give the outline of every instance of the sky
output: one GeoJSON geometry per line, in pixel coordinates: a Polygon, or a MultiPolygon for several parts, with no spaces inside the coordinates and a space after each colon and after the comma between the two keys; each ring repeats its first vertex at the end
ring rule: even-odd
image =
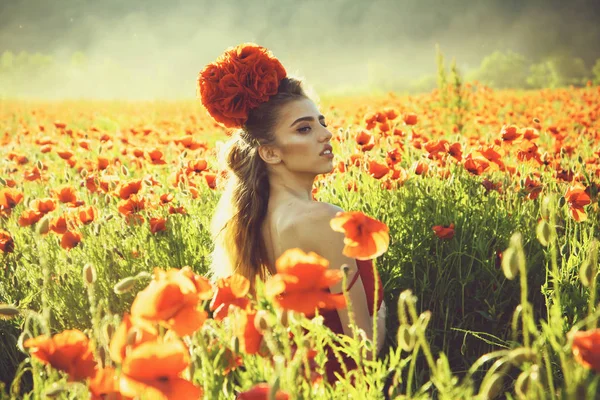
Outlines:
{"type": "MultiPolygon", "coordinates": [[[[270,49],[290,73],[302,77],[319,89],[359,86],[385,78],[416,79],[435,72],[435,46],[437,42],[448,61],[454,56],[461,71],[467,71],[480,65],[482,58],[496,50],[512,50],[534,60],[559,52],[583,58],[589,69],[600,56],[600,0],[394,0],[219,0],[0,0],[0,52],[41,52],[67,62],[75,51],[83,52],[99,86],[114,87],[119,96],[129,96],[127,90],[160,95],[195,96],[195,81],[198,71],[229,47],[244,42],[255,42],[270,49]],[[101,75],[108,58],[129,72],[127,76],[116,73],[101,75]],[[143,83],[136,81],[136,77],[143,77],[143,83]]],[[[79,78],[71,76],[64,85],[76,85],[79,78]]]]}

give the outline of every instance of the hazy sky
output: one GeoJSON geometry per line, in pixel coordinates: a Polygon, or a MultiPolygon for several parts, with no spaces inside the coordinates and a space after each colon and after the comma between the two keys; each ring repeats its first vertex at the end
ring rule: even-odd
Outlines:
{"type": "Polygon", "coordinates": [[[600,0],[395,0],[333,0],[325,1],[293,0],[218,0],[0,0],[0,51],[37,51],[68,59],[74,51],[83,51],[93,64],[109,58],[130,70],[157,76],[163,86],[186,88],[192,97],[197,72],[226,48],[244,41],[253,41],[272,50],[290,72],[303,76],[317,86],[334,86],[365,82],[370,71],[383,71],[407,78],[417,78],[435,71],[435,43],[439,43],[448,60],[454,55],[463,71],[478,66],[482,58],[496,50],[514,50],[534,60],[556,51],[566,51],[585,60],[589,68],[600,55],[600,0]]]}

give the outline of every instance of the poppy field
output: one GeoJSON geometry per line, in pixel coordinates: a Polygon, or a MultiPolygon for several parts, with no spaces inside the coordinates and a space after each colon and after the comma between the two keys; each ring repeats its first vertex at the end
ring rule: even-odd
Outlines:
{"type": "MultiPolygon", "coordinates": [[[[320,98],[319,106],[334,137],[335,170],[317,178],[313,197],[371,217],[387,226],[390,244],[373,252],[374,264],[381,276],[388,311],[385,348],[378,354],[358,329],[353,337],[337,336],[321,325],[322,317],[281,296],[298,289],[284,284],[284,274],[313,279],[346,279],[343,273],[326,275],[327,263],[317,255],[294,250],[278,261],[279,282],[265,282],[256,298],[248,297],[248,282],[238,275],[212,283],[208,271],[212,243],[208,227],[224,175],[217,158],[228,132],[211,119],[198,101],[128,102],[113,101],[41,102],[14,100],[0,102],[0,342],[0,398],[301,399],[315,398],[484,399],[594,399],[600,390],[600,340],[597,275],[598,261],[600,158],[600,86],[522,91],[497,91],[475,82],[454,82],[426,94],[320,98]],[[332,358],[351,357],[358,366],[332,385],[324,378],[328,347],[332,358]]],[[[367,238],[350,238],[370,252],[367,238]]],[[[309,301],[314,292],[297,293],[309,301]]]]}

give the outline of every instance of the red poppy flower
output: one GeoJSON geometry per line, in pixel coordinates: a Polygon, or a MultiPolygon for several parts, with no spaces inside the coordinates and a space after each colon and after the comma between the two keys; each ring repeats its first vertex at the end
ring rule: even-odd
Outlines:
{"type": "Polygon", "coordinates": [[[238,309],[234,314],[232,321],[234,328],[234,333],[240,342],[241,349],[247,354],[251,355],[259,353],[263,336],[258,330],[255,325],[255,319],[258,312],[249,306],[244,309],[238,309]]]}
{"type": "Polygon", "coordinates": [[[503,125],[501,131],[502,140],[506,142],[511,142],[515,140],[521,136],[521,135],[518,131],[518,127],[514,125],[503,125]]]}
{"type": "Polygon", "coordinates": [[[67,231],[62,235],[60,244],[63,249],[67,249],[67,250],[71,249],[75,247],[80,243],[82,239],[82,235],[79,232],[67,231]]]}
{"type": "Polygon", "coordinates": [[[57,199],[62,203],[69,203],[74,204],[78,202],[76,189],[69,185],[64,185],[54,190],[57,199]]]}
{"type": "Polygon", "coordinates": [[[32,225],[39,221],[43,216],[44,215],[40,212],[36,210],[27,210],[23,211],[18,220],[18,224],[22,227],[24,227],[32,225]]]}
{"type": "Polygon", "coordinates": [[[344,240],[345,246],[343,250],[343,254],[351,258],[355,258],[361,260],[373,259],[381,255],[387,250],[389,243],[389,228],[385,224],[362,213],[357,211],[351,211],[349,212],[338,212],[334,218],[330,221],[330,225],[334,231],[342,232],[345,236],[344,240]]]}
{"type": "Polygon", "coordinates": [[[433,226],[432,228],[436,236],[441,239],[445,240],[449,240],[453,238],[455,233],[454,224],[455,223],[451,223],[449,226],[445,226],[439,225],[433,226]]]}
{"type": "Polygon", "coordinates": [[[386,175],[387,175],[390,170],[388,166],[384,164],[380,163],[376,161],[369,161],[369,174],[372,176],[376,179],[380,179],[386,175]]]}
{"type": "Polygon", "coordinates": [[[111,359],[117,363],[122,363],[130,351],[141,344],[146,342],[158,339],[158,331],[152,324],[142,319],[132,319],[128,313],[124,313],[122,320],[119,326],[115,331],[111,339],[109,347],[109,352],[111,359]]]}
{"type": "Polygon", "coordinates": [[[144,209],[145,209],[145,198],[136,196],[135,194],[130,196],[127,200],[122,200],[118,205],[118,210],[121,214],[126,216],[132,214],[136,213],[144,209]]]}
{"type": "Polygon", "coordinates": [[[76,330],[67,330],[57,334],[50,338],[46,335],[42,335],[25,341],[23,345],[26,348],[30,348],[31,355],[38,360],[46,364],[50,364],[52,367],[65,372],[74,380],[78,380],[93,376],[97,365],[94,359],[92,346],[87,336],[80,331],[76,330]]]}
{"type": "Polygon", "coordinates": [[[123,200],[127,200],[133,195],[138,193],[141,189],[142,183],[142,179],[134,180],[127,182],[121,183],[121,184],[118,190],[119,197],[123,200]]]}
{"type": "Polygon", "coordinates": [[[216,283],[216,292],[210,304],[210,310],[214,311],[213,318],[218,321],[221,320],[227,316],[230,304],[243,309],[249,304],[249,300],[247,297],[250,287],[250,283],[248,279],[243,276],[238,274],[235,274],[228,277],[218,279],[216,283]]]}
{"type": "Polygon", "coordinates": [[[269,297],[273,297],[276,304],[283,309],[296,311],[304,314],[308,317],[313,317],[316,308],[335,309],[346,307],[346,301],[343,294],[331,294],[328,288],[342,279],[342,272],[337,269],[328,269],[329,261],[313,252],[305,253],[298,248],[286,250],[276,261],[277,274],[273,275],[266,283],[265,292],[269,297]]]}
{"type": "Polygon", "coordinates": [[[600,374],[600,327],[589,331],[579,331],[572,334],[572,350],[575,360],[585,367],[590,368],[600,374]]]}
{"type": "Polygon", "coordinates": [[[407,125],[416,125],[417,121],[417,115],[413,113],[408,113],[404,115],[404,123],[407,125]]]}
{"type": "Polygon", "coordinates": [[[14,251],[14,242],[9,232],[2,230],[0,230],[0,251],[4,252],[5,253],[9,253],[14,251]]]}
{"type": "Polygon", "coordinates": [[[15,189],[9,188],[3,188],[0,192],[0,208],[7,210],[11,210],[22,201],[24,196],[23,193],[15,189]]]}
{"type": "Polygon", "coordinates": [[[167,219],[163,217],[155,217],[149,219],[150,229],[151,233],[155,234],[159,232],[166,231],[166,227],[167,219]]]}
{"type": "Polygon", "coordinates": [[[97,370],[94,376],[90,380],[88,385],[91,396],[91,400],[97,400],[112,399],[117,400],[122,399],[119,388],[119,380],[114,368],[108,367],[97,370]]]}
{"type": "Polygon", "coordinates": [[[30,208],[39,212],[43,214],[44,215],[56,209],[56,202],[51,198],[45,198],[43,199],[36,199],[31,203],[30,208]]]}
{"type": "Polygon", "coordinates": [[[569,207],[570,215],[571,213],[572,218],[579,222],[587,220],[587,215],[583,207],[591,203],[591,199],[585,191],[583,185],[577,183],[569,187],[565,195],[565,199],[569,207]]]}
{"type": "Polygon", "coordinates": [[[135,318],[142,318],[150,321],[159,322],[181,336],[191,335],[202,326],[207,317],[207,313],[201,309],[201,301],[211,299],[213,294],[212,286],[207,279],[194,273],[188,266],[181,269],[172,269],[165,271],[155,267],[153,279],[145,289],[138,293],[131,306],[131,315],[135,318]]]}
{"type": "MultiPolygon", "coordinates": [[[[236,400],[270,400],[271,386],[266,383],[261,383],[252,387],[252,388],[237,395],[236,400]]],[[[275,393],[274,400],[289,400],[290,397],[288,393],[280,390],[275,393]]]]}
{"type": "Polygon", "coordinates": [[[79,213],[79,218],[81,222],[85,225],[89,224],[89,223],[93,222],[98,214],[97,210],[92,206],[80,210],[79,213]]]}
{"type": "Polygon", "coordinates": [[[119,383],[121,394],[130,397],[137,397],[160,400],[198,400],[202,395],[202,389],[181,377],[181,373],[189,366],[190,358],[188,350],[180,340],[167,340],[165,341],[151,341],[143,343],[132,350],[123,361],[119,383]]]}

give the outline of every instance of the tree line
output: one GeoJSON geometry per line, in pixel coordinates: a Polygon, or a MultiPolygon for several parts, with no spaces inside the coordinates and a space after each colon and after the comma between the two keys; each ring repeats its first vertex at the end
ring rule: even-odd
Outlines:
{"type": "MultiPolygon", "coordinates": [[[[108,58],[100,62],[91,62],[83,52],[74,52],[68,60],[59,60],[50,54],[4,51],[0,57],[0,98],[25,97],[54,98],[94,97],[99,98],[182,98],[195,96],[192,78],[183,81],[158,67],[149,67],[141,71],[133,71],[108,58]]],[[[509,50],[495,52],[483,58],[479,66],[462,73],[466,82],[475,80],[487,86],[498,89],[514,88],[525,89],[555,88],[572,86],[581,87],[590,82],[595,85],[600,85],[600,57],[593,66],[587,66],[583,59],[566,54],[557,54],[533,61],[521,54],[509,50]]],[[[372,61],[368,69],[368,89],[414,93],[430,91],[438,85],[436,73],[417,79],[408,79],[399,76],[392,65],[372,61]]]]}

